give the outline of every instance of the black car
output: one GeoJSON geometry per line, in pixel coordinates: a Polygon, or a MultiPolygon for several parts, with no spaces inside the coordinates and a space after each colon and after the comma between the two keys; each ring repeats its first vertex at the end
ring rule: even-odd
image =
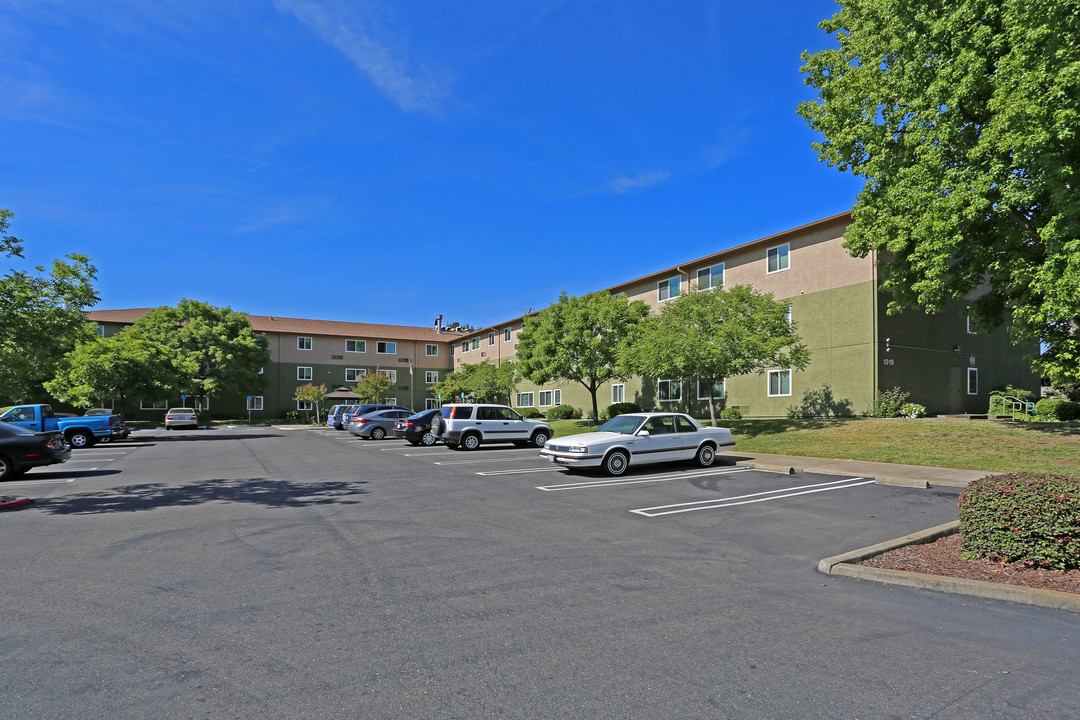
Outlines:
{"type": "Polygon", "coordinates": [[[35,432],[19,426],[0,421],[0,480],[6,480],[19,476],[31,468],[65,462],[69,459],[72,450],[65,443],[62,432],[57,431],[35,432]]]}
{"type": "Polygon", "coordinates": [[[394,428],[394,435],[398,438],[403,438],[413,445],[421,445],[430,446],[436,443],[437,439],[431,429],[431,420],[441,412],[438,408],[419,412],[409,417],[396,421],[394,428]]]}

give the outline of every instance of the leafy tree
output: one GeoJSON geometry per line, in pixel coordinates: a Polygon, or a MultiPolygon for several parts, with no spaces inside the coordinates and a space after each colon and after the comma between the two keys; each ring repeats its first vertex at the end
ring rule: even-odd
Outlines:
{"type": "MultiPolygon", "coordinates": [[[[46,269],[36,266],[37,275],[14,269],[0,278],[0,397],[25,398],[35,393],[42,382],[52,376],[60,358],[80,341],[87,341],[94,337],[95,326],[86,320],[84,312],[99,300],[93,285],[97,272],[88,257],[80,254],[68,254],[65,260],[54,260],[49,275],[42,275],[46,269]]],[[[0,255],[22,259],[24,246],[20,240],[7,233],[12,212],[0,208],[0,255]]]]}
{"type": "MultiPolygon", "coordinates": [[[[808,365],[810,354],[797,335],[795,323],[789,321],[789,304],[774,299],[772,294],[758,291],[746,284],[729,288],[695,289],[664,304],[659,315],[648,317],[633,333],[630,340],[622,346],[621,360],[626,372],[653,377],[697,379],[711,387],[728,378],[774,368],[804,369],[808,365]]],[[[710,396],[709,406],[712,425],[716,424],[715,403],[710,396]]]]}
{"type": "Polygon", "coordinates": [[[446,402],[456,400],[464,396],[473,402],[510,404],[510,397],[520,377],[516,364],[505,361],[498,366],[489,362],[482,362],[474,364],[464,364],[457,370],[449,374],[441,382],[431,385],[431,391],[442,396],[446,402]]]}
{"type": "Polygon", "coordinates": [[[176,371],[168,354],[156,344],[129,336],[125,331],[107,338],[96,338],[90,342],[82,343],[65,355],[54,379],[45,383],[45,389],[55,398],[79,407],[99,406],[107,408],[110,397],[115,399],[122,415],[129,401],[140,398],[158,398],[168,396],[177,385],[176,371]]]}
{"type": "MultiPolygon", "coordinates": [[[[294,395],[294,399],[305,404],[305,406],[314,405],[315,409],[315,417],[317,422],[321,417],[320,403],[321,403],[328,391],[325,385],[321,384],[317,386],[311,383],[308,383],[297,388],[294,395]]],[[[310,412],[305,409],[305,413],[310,412]]]]}
{"type": "Polygon", "coordinates": [[[847,249],[857,256],[881,252],[882,288],[893,294],[889,312],[915,306],[941,312],[949,298],[962,298],[986,285],[988,290],[972,302],[972,314],[980,326],[990,330],[1011,318],[1018,339],[1047,343],[1035,366],[1057,382],[1080,381],[1080,74],[1080,8],[1074,0],[924,0],[843,0],[841,10],[819,26],[836,37],[839,47],[803,56],[807,84],[819,90],[819,101],[801,103],[799,112],[825,139],[814,145],[823,161],[866,178],[845,234],[847,249]]]}
{"type": "Polygon", "coordinates": [[[167,353],[176,370],[180,391],[203,397],[233,392],[246,395],[261,388],[264,380],[258,371],[268,363],[270,354],[265,338],[255,333],[248,319],[242,314],[227,307],[219,308],[200,301],[184,299],[175,308],[164,306],[151,310],[139,318],[123,332],[133,338],[157,344],[167,353]]]}
{"type": "Polygon", "coordinates": [[[384,403],[394,385],[389,376],[386,372],[378,370],[362,377],[351,390],[359,396],[359,404],[384,403]]]}
{"type": "Polygon", "coordinates": [[[517,361],[522,375],[540,386],[555,379],[581,383],[592,396],[592,420],[598,419],[597,390],[601,385],[613,379],[625,379],[626,375],[619,369],[618,358],[619,349],[630,330],[648,315],[648,306],[642,301],[629,302],[626,296],[599,291],[578,297],[561,294],[559,300],[537,314],[526,317],[517,348],[517,361]]]}

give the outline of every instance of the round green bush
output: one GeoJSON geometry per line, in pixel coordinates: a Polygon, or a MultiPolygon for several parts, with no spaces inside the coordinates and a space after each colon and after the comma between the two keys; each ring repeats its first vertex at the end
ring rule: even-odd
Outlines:
{"type": "Polygon", "coordinates": [[[561,405],[555,407],[548,411],[547,416],[547,420],[579,419],[583,416],[580,410],[570,405],[561,405]]]}
{"type": "Polygon", "coordinates": [[[736,407],[726,407],[720,413],[720,418],[724,419],[739,420],[743,418],[741,411],[736,407]]]}
{"type": "Polygon", "coordinates": [[[525,418],[538,419],[543,417],[542,413],[537,409],[533,407],[526,407],[524,408],[517,408],[517,411],[525,418]]]}
{"type": "Polygon", "coordinates": [[[601,412],[601,420],[609,420],[614,417],[621,414],[642,412],[642,408],[634,403],[624,402],[622,403],[615,403],[610,405],[601,412]]]}
{"type": "Polygon", "coordinates": [[[1002,562],[1022,562],[1032,566],[1062,569],[1080,568],[1080,478],[1051,474],[1029,473],[1010,474],[984,477],[969,484],[958,500],[958,513],[965,558],[988,558],[1002,562]]]}
{"type": "Polygon", "coordinates": [[[1042,419],[1054,421],[1071,421],[1080,419],[1080,403],[1073,402],[1060,398],[1044,398],[1035,403],[1035,411],[1041,421],[1042,419]]]}

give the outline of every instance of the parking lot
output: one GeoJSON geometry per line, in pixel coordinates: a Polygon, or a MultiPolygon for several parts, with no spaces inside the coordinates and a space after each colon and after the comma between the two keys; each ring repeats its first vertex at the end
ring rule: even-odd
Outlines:
{"type": "Polygon", "coordinates": [[[8,614],[0,648],[2,717],[639,718],[1064,718],[1080,714],[1073,681],[1080,667],[1080,621],[1071,613],[864,582],[817,573],[818,559],[955,519],[956,490],[882,487],[865,478],[760,472],[724,462],[707,469],[677,464],[653,466],[618,477],[570,475],[544,462],[534,449],[488,446],[469,452],[356,439],[340,431],[238,427],[186,432],[140,431],[130,441],[79,451],[62,467],[33,471],[2,490],[36,498],[32,507],[0,515],[0,532],[8,573],[1,596],[8,614]]]}

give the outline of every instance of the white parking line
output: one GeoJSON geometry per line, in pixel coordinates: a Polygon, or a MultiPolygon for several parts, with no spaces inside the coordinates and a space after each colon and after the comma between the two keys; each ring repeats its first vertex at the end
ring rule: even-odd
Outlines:
{"type": "Polygon", "coordinates": [[[533,460],[537,460],[540,455],[529,455],[529,456],[486,458],[472,460],[452,461],[438,461],[432,464],[439,465],[456,465],[477,464],[490,463],[511,462],[533,460]]]}
{"type": "Polygon", "coordinates": [[[808,494],[851,488],[864,485],[873,484],[875,480],[865,480],[861,478],[849,478],[842,480],[805,486],[801,488],[815,488],[792,492],[793,488],[786,488],[733,497],[631,510],[630,512],[648,517],[653,517],[701,510],[716,509],[754,503],[764,502],[808,494]]]}
{"type": "Polygon", "coordinates": [[[110,462],[115,461],[116,458],[104,458],[84,459],[74,458],[69,460],[68,460],[66,464],[77,463],[87,463],[106,462],[110,462]]]}
{"type": "Polygon", "coordinates": [[[556,467],[542,466],[542,467],[527,469],[505,470],[498,471],[478,472],[474,474],[481,476],[488,476],[511,475],[550,472],[556,472],[560,469],[556,467]]]}
{"type": "Polygon", "coordinates": [[[14,481],[8,481],[3,483],[2,487],[6,488],[13,486],[31,486],[51,484],[61,484],[70,483],[79,478],[71,478],[67,479],[48,479],[36,480],[14,481]]]}
{"type": "Polygon", "coordinates": [[[584,481],[547,486],[540,486],[535,489],[551,492],[565,490],[574,490],[637,484],[652,482],[661,482],[674,479],[682,479],[725,474],[736,474],[750,471],[750,468],[738,467],[737,468],[705,469],[691,471],[667,473],[659,475],[643,476],[638,476],[630,478],[614,478],[592,481],[584,481]]]}

